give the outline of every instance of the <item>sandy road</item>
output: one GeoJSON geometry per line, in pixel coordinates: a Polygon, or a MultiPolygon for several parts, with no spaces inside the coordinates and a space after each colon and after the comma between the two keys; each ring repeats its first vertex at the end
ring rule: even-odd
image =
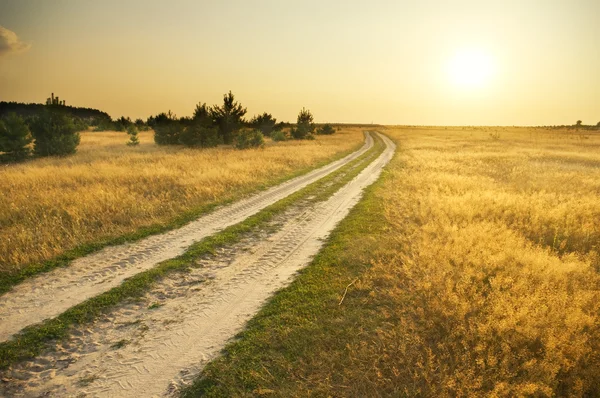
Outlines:
{"type": "Polygon", "coordinates": [[[0,341],[5,341],[25,327],[42,321],[60,314],[69,308],[118,285],[125,279],[150,268],[163,261],[183,254],[192,244],[241,221],[340,168],[363,154],[373,146],[373,138],[367,134],[365,143],[361,149],[339,160],[230,205],[224,206],[178,229],[162,234],[152,236],[133,243],[110,247],[76,260],[68,268],[61,268],[25,281],[0,297],[0,341]]]}
{"type": "Polygon", "coordinates": [[[200,267],[187,274],[179,274],[161,281],[141,302],[124,305],[94,324],[76,329],[72,339],[59,347],[56,351],[18,365],[2,376],[13,380],[12,385],[0,391],[16,396],[142,396],[147,397],[176,395],[180,386],[190,381],[223,347],[259,309],[274,292],[288,284],[298,270],[309,263],[311,259],[321,248],[323,240],[361,198],[363,189],[375,181],[394,154],[395,146],[387,137],[381,136],[386,146],[383,153],[350,182],[325,201],[312,206],[293,205],[280,219],[281,227],[275,232],[260,232],[264,234],[225,250],[213,258],[202,260],[200,267]],[[161,301],[161,306],[149,305],[161,301]]]}

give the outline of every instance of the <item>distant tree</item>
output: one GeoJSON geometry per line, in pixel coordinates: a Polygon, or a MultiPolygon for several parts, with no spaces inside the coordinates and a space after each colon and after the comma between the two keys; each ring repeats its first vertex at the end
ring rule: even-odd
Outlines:
{"type": "Polygon", "coordinates": [[[135,146],[139,145],[138,131],[137,127],[133,124],[132,124],[127,127],[127,133],[129,136],[129,140],[127,143],[128,146],[135,146]]]}
{"type": "Polygon", "coordinates": [[[204,103],[199,103],[196,107],[193,117],[190,119],[180,137],[180,142],[186,146],[195,147],[213,147],[222,143],[222,139],[219,133],[219,129],[215,126],[210,112],[210,108],[204,103]]]}
{"type": "Polygon", "coordinates": [[[167,113],[162,113],[153,118],[152,122],[155,133],[154,138],[157,145],[174,145],[180,143],[180,136],[183,131],[183,127],[181,123],[173,113],[170,111],[167,113]]]}
{"type": "Polygon", "coordinates": [[[310,111],[303,108],[300,112],[297,118],[297,125],[294,129],[293,127],[290,132],[293,138],[298,139],[306,139],[311,138],[315,128],[313,121],[313,116],[310,111]]]}
{"type": "Polygon", "coordinates": [[[283,130],[283,128],[290,127],[291,125],[291,123],[287,122],[278,122],[274,127],[274,131],[283,130]]]}
{"type": "Polygon", "coordinates": [[[246,108],[243,108],[241,104],[235,101],[235,98],[231,91],[229,93],[224,95],[223,106],[214,106],[210,108],[210,113],[213,120],[217,126],[220,134],[225,144],[232,144],[235,132],[239,130],[243,123],[243,117],[246,113],[246,108]]]}
{"type": "Polygon", "coordinates": [[[63,112],[55,106],[50,105],[34,119],[30,126],[32,134],[35,139],[34,148],[34,153],[39,156],[62,156],[75,153],[76,149],[80,142],[80,136],[73,122],[72,118],[67,113],[63,112]]]}
{"type": "Polygon", "coordinates": [[[283,141],[285,141],[287,138],[286,134],[281,130],[274,130],[271,135],[271,139],[276,142],[283,141]]]}
{"type": "Polygon", "coordinates": [[[21,116],[11,112],[2,119],[0,119],[0,152],[6,152],[4,157],[10,160],[21,160],[30,155],[31,151],[29,146],[33,139],[28,127],[21,116]]]}
{"type": "Polygon", "coordinates": [[[329,124],[326,124],[317,129],[317,134],[324,135],[330,135],[335,133],[335,129],[329,124]]]}
{"type": "Polygon", "coordinates": [[[237,149],[244,149],[262,147],[264,146],[264,139],[263,135],[260,130],[243,130],[238,134],[236,136],[234,140],[234,144],[237,149]]]}
{"type": "Polygon", "coordinates": [[[270,136],[275,127],[276,123],[276,119],[270,114],[265,112],[261,115],[255,116],[250,122],[251,127],[259,130],[266,136],[270,136]]]}
{"type": "Polygon", "coordinates": [[[600,128],[600,122],[598,122],[596,126],[596,127],[600,128]]]}
{"type": "Polygon", "coordinates": [[[145,131],[149,129],[148,125],[140,118],[137,118],[134,122],[134,124],[138,131],[145,131]]]}
{"type": "Polygon", "coordinates": [[[121,116],[121,117],[113,122],[114,130],[117,131],[127,131],[128,127],[132,125],[133,125],[133,123],[129,117],[127,117],[121,116]]]}
{"type": "Polygon", "coordinates": [[[582,122],[581,120],[577,120],[576,125],[576,127],[580,127],[582,126],[582,122]]]}

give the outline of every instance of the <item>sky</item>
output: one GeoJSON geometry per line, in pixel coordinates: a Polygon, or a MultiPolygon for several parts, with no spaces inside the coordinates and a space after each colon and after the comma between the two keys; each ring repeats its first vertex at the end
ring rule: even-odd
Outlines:
{"type": "Polygon", "coordinates": [[[52,92],[71,105],[98,108],[114,117],[144,118],[170,109],[179,116],[190,116],[198,102],[219,104],[230,89],[252,116],[267,111],[279,120],[294,121],[301,107],[311,110],[317,122],[332,122],[422,125],[550,125],[600,122],[600,0],[490,0],[464,1],[302,0],[159,1],[151,0],[1,0],[0,5],[0,101],[43,102],[52,92]]]}

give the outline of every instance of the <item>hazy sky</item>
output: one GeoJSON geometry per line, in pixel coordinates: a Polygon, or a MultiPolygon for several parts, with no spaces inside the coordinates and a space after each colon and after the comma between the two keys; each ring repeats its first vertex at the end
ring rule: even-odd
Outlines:
{"type": "Polygon", "coordinates": [[[589,124],[600,122],[600,0],[354,1],[301,0],[242,1],[64,0],[1,0],[0,5],[0,95],[0,100],[42,102],[53,92],[69,104],[103,109],[113,116],[143,117],[170,109],[180,116],[191,115],[196,102],[221,103],[223,93],[231,90],[252,115],[266,110],[279,119],[293,121],[303,105],[312,111],[317,121],[328,121],[393,124],[506,125],[573,124],[578,118],[589,124]]]}

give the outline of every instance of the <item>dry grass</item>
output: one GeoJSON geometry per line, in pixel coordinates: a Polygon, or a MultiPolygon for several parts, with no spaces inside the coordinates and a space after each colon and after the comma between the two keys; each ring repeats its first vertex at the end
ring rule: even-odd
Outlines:
{"type": "Polygon", "coordinates": [[[379,258],[359,285],[385,318],[371,336],[350,348],[354,364],[368,364],[372,377],[367,383],[383,397],[389,393],[428,396],[597,396],[600,392],[600,201],[600,134],[592,135],[536,129],[396,129],[387,131],[401,142],[402,153],[396,160],[381,196],[385,204],[385,218],[392,231],[381,245],[395,247],[394,253],[379,258]]]}
{"type": "Polygon", "coordinates": [[[76,246],[132,232],[144,226],[165,223],[184,212],[233,198],[267,184],[273,183],[302,169],[314,166],[341,153],[360,146],[364,137],[360,129],[346,129],[332,136],[319,136],[315,141],[268,143],[266,148],[241,151],[224,148],[199,150],[159,147],[154,144],[151,132],[140,132],[141,146],[132,148],[126,146],[127,136],[123,132],[83,133],[77,155],[65,158],[41,159],[18,165],[5,166],[0,171],[0,272],[16,272],[27,264],[52,258],[76,246]]]}

